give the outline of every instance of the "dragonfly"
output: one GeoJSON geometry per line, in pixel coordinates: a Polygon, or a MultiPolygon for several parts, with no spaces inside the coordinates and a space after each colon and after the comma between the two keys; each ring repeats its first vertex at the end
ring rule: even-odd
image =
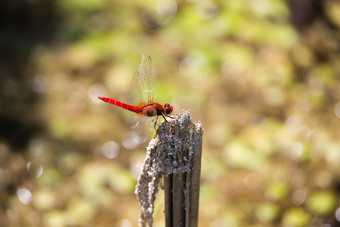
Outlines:
{"type": "Polygon", "coordinates": [[[170,114],[173,112],[173,108],[170,104],[166,103],[162,106],[162,105],[153,101],[152,75],[152,66],[151,57],[146,54],[142,54],[138,72],[136,74],[136,78],[138,85],[138,91],[140,102],[136,105],[132,105],[121,102],[111,98],[98,96],[98,99],[124,109],[134,112],[136,116],[140,116],[153,117],[154,119],[154,128],[156,129],[157,120],[159,116],[162,116],[167,123],[166,116],[171,118],[170,114]]]}

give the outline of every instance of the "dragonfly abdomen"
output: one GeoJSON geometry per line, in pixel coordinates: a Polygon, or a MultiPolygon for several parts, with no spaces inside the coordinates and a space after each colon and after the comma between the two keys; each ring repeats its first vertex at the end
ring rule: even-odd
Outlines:
{"type": "Polygon", "coordinates": [[[139,114],[142,112],[142,108],[137,106],[129,105],[125,103],[120,102],[110,98],[105,97],[101,97],[99,96],[98,98],[105,102],[109,103],[122,108],[136,113],[139,114]]]}

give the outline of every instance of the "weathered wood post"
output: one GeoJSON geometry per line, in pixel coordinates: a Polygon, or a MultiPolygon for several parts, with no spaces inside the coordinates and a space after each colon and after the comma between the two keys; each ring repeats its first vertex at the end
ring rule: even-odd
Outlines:
{"type": "Polygon", "coordinates": [[[164,177],[165,203],[165,222],[167,227],[196,227],[198,223],[199,195],[201,163],[202,143],[203,130],[200,123],[194,124],[191,120],[191,116],[190,111],[177,116],[173,119],[167,120],[170,121],[161,123],[157,131],[155,138],[151,140],[147,149],[146,157],[141,175],[139,177],[135,192],[139,201],[140,209],[139,226],[152,226],[153,221],[152,216],[154,208],[154,202],[158,192],[162,177],[164,177]]]}

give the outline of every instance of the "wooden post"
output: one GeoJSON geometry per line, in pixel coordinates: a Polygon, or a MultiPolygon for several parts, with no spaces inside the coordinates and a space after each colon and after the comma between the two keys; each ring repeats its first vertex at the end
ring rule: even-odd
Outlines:
{"type": "Polygon", "coordinates": [[[191,120],[191,115],[189,111],[174,118],[160,124],[154,139],[151,140],[147,149],[147,153],[142,172],[138,180],[135,193],[137,194],[140,206],[140,211],[139,226],[152,226],[152,215],[154,208],[154,202],[159,189],[162,176],[164,176],[165,204],[165,219],[166,227],[180,226],[187,227],[197,227],[198,223],[199,193],[201,163],[202,141],[203,130],[200,123],[194,124],[191,120]]]}

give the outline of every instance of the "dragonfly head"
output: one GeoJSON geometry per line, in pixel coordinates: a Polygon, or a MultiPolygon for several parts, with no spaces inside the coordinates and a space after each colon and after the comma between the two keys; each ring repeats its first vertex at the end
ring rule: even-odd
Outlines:
{"type": "Polygon", "coordinates": [[[170,104],[166,103],[165,105],[164,103],[164,110],[165,114],[169,114],[172,113],[173,109],[173,108],[170,104]]]}

